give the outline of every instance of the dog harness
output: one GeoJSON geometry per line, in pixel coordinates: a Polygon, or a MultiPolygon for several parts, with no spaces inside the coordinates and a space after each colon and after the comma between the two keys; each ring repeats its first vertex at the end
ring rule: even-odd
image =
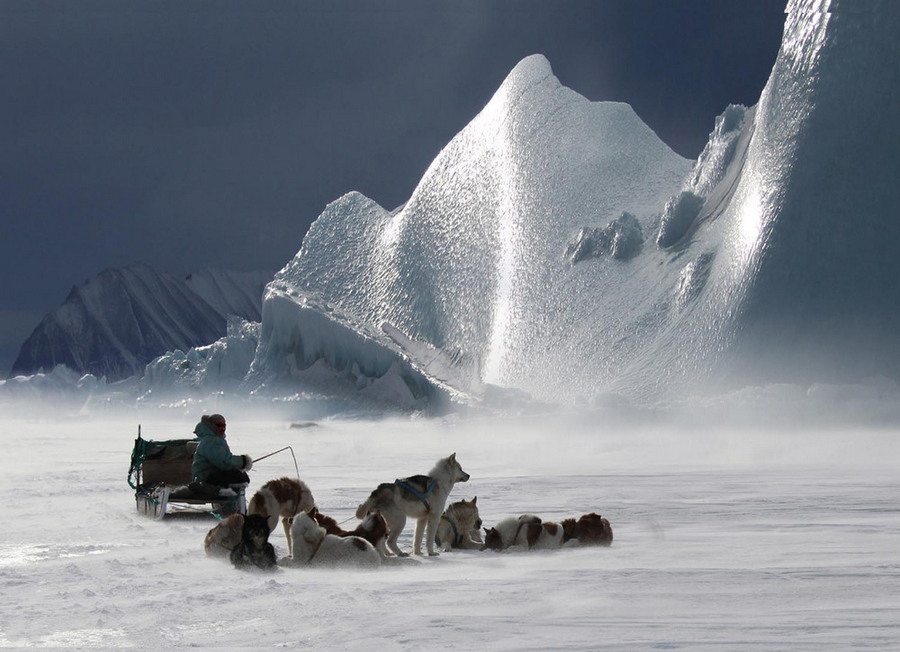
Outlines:
{"type": "Polygon", "coordinates": [[[420,500],[428,512],[432,510],[426,499],[438,484],[437,480],[428,476],[413,476],[408,478],[395,480],[395,485],[407,491],[420,500]],[[415,482],[424,487],[424,490],[420,490],[412,486],[409,482],[415,482]]]}
{"type": "MultiPolygon", "coordinates": [[[[462,537],[459,532],[457,524],[451,518],[444,514],[441,519],[447,521],[450,526],[453,533],[453,537],[451,543],[451,547],[458,547],[462,541],[462,537]]],[[[440,538],[436,536],[436,542],[439,546],[442,545],[440,538]]]]}
{"type": "MultiPolygon", "coordinates": [[[[324,542],[325,538],[326,537],[322,537],[317,543],[311,552],[305,563],[310,564],[315,556],[317,555],[319,549],[324,542]]],[[[309,540],[304,539],[308,544],[309,540]]]]}

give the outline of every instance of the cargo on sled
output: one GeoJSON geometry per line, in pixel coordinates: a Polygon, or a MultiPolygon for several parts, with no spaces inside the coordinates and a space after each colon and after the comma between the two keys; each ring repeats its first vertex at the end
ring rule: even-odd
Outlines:
{"type": "Polygon", "coordinates": [[[193,457],[199,443],[199,439],[146,440],[142,438],[140,425],[131,456],[131,463],[128,476],[128,484],[135,492],[136,509],[139,513],[157,519],[162,519],[169,513],[177,511],[210,511],[221,517],[234,513],[246,514],[246,500],[243,488],[224,491],[233,495],[223,495],[220,487],[197,481],[192,477],[192,467],[193,457]]]}

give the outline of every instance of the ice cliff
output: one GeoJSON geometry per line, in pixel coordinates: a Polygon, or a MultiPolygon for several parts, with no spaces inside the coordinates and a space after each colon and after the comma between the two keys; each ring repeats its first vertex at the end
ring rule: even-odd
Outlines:
{"type": "Polygon", "coordinates": [[[595,335],[640,309],[640,285],[634,275],[655,261],[594,260],[573,266],[566,257],[567,247],[583,228],[601,226],[629,213],[637,230],[652,231],[664,203],[680,187],[692,164],[674,153],[623,103],[592,103],[559,83],[542,55],[522,60],[480,114],[439,154],[404,207],[390,213],[356,192],[334,201],[311,227],[297,256],[275,276],[264,301],[262,339],[255,369],[285,370],[285,359],[296,369],[323,357],[344,366],[355,363],[367,374],[377,374],[395,359],[440,384],[468,394],[479,394],[486,384],[523,390],[538,398],[554,400],[570,394],[574,384],[589,393],[615,358],[633,355],[637,340],[623,346],[619,335],[604,342],[595,335]],[[319,327],[304,328],[309,321],[329,319],[341,335],[337,346],[318,335],[319,327]]]}
{"type": "Polygon", "coordinates": [[[735,197],[723,208],[724,218],[733,224],[730,240],[739,276],[740,301],[735,303],[734,343],[719,372],[737,373],[754,381],[772,378],[787,380],[831,378],[848,381],[874,375],[900,378],[900,264],[894,244],[900,235],[900,186],[896,181],[900,168],[900,65],[900,5],[894,2],[806,1],[791,1],[781,50],[757,107],[752,137],[743,161],[735,197]]]}
{"type": "Polygon", "coordinates": [[[255,372],[298,373],[317,359],[376,375],[397,361],[428,379],[475,396],[491,385],[521,390],[542,401],[598,401],[611,392],[642,402],[758,382],[854,381],[869,375],[900,376],[900,305],[894,244],[898,228],[900,141],[897,134],[899,6],[889,2],[795,1],[789,4],[783,44],[771,76],[756,107],[728,107],[717,121],[708,145],[694,166],[672,153],[625,104],[591,102],[559,84],[543,56],[530,56],[516,67],[483,111],[439,154],[404,207],[390,212],[355,192],[332,202],[311,228],[297,254],[267,289],[255,372]]]}
{"type": "Polygon", "coordinates": [[[675,155],[625,104],[589,101],[558,82],[545,58],[537,54],[520,61],[482,111],[441,151],[404,205],[392,211],[355,192],[333,201],[310,227],[299,251],[266,288],[259,325],[233,321],[226,338],[187,350],[182,339],[148,367],[144,387],[232,388],[250,395],[296,392],[422,407],[446,398],[469,402],[534,400],[555,403],[658,405],[687,397],[791,384],[800,391],[822,396],[821,383],[856,383],[876,376],[875,388],[900,380],[900,260],[893,251],[900,232],[900,125],[896,116],[900,101],[900,4],[888,1],[790,0],[780,54],[755,107],[728,106],[716,120],[707,145],[695,163],[675,155]]]}

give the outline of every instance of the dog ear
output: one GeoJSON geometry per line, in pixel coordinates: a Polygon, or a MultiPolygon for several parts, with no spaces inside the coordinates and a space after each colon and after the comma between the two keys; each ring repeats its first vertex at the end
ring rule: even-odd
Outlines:
{"type": "Polygon", "coordinates": [[[472,499],[471,504],[474,506],[476,504],[477,500],[477,496],[476,496],[472,499]]]}
{"type": "Polygon", "coordinates": [[[456,454],[455,452],[451,454],[448,459],[451,463],[455,462],[456,454]]]}

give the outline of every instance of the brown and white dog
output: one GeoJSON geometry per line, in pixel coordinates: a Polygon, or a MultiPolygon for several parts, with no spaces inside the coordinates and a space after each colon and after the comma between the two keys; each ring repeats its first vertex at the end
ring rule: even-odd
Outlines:
{"type": "Polygon", "coordinates": [[[610,546],[613,540],[613,532],[609,521],[596,513],[583,514],[577,520],[572,518],[563,520],[562,525],[564,532],[563,542],[567,545],[591,545],[610,546]]]}
{"type": "Polygon", "coordinates": [[[247,514],[259,514],[268,518],[270,532],[276,528],[280,516],[287,541],[288,550],[292,550],[290,519],[299,513],[304,513],[315,507],[315,500],[309,488],[302,480],[284,477],[266,482],[252,497],[247,510],[247,514]]]}
{"type": "Polygon", "coordinates": [[[325,528],[327,534],[338,536],[358,536],[370,542],[383,557],[387,555],[386,541],[387,531],[387,524],[379,512],[368,513],[353,531],[349,531],[342,529],[336,520],[320,512],[315,506],[308,514],[320,525],[325,528]]]}
{"type": "Polygon", "coordinates": [[[485,528],[484,544],[481,550],[524,550],[596,545],[609,547],[613,540],[613,532],[608,520],[595,513],[589,513],[577,518],[564,519],[560,524],[543,521],[540,517],[529,514],[504,519],[492,528],[485,528]]]}
{"type": "Polygon", "coordinates": [[[564,530],[562,526],[556,523],[543,521],[540,517],[528,513],[517,517],[510,517],[502,520],[492,528],[485,528],[484,544],[481,549],[498,551],[510,549],[524,550],[560,548],[563,542],[564,530]]]}
{"type": "Polygon", "coordinates": [[[205,538],[204,545],[207,556],[222,557],[227,557],[231,552],[242,541],[242,531],[244,523],[244,516],[240,514],[232,514],[221,521],[208,532],[205,538]]]}

